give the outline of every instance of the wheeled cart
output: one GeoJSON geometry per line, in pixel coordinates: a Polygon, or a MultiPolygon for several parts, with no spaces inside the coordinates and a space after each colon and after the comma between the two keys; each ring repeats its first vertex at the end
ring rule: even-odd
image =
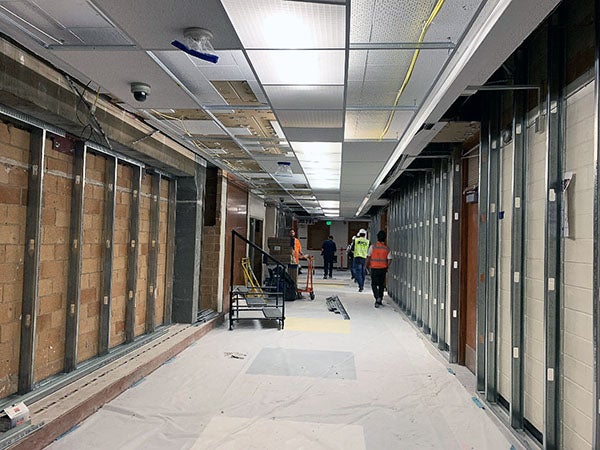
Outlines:
{"type": "Polygon", "coordinates": [[[298,288],[297,290],[298,294],[309,293],[310,299],[314,301],[315,295],[313,285],[313,271],[314,273],[313,267],[314,257],[309,255],[305,258],[308,260],[308,264],[306,282],[306,286],[304,289],[298,288]]]}

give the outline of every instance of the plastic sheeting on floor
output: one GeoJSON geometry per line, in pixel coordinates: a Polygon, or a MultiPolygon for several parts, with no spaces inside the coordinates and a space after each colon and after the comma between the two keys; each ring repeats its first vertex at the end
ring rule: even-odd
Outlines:
{"type": "Polygon", "coordinates": [[[230,332],[226,325],[213,331],[108,404],[73,430],[53,443],[50,449],[162,449],[316,449],[498,449],[523,448],[516,439],[472,399],[474,394],[466,390],[437,352],[386,297],[383,308],[375,309],[369,288],[359,294],[347,275],[337,274],[337,278],[348,277],[348,286],[315,285],[316,300],[303,299],[285,303],[288,318],[314,319],[323,324],[343,318],[327,310],[326,297],[337,294],[351,317],[341,332],[311,326],[280,330],[265,323],[241,322],[230,332]]]}

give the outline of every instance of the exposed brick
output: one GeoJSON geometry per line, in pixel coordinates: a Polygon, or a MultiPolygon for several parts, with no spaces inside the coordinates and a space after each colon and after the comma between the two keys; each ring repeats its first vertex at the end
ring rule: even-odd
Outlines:
{"type": "Polygon", "coordinates": [[[15,127],[9,127],[10,139],[10,144],[18,148],[29,151],[30,143],[30,135],[28,131],[15,127]]]}
{"type": "Polygon", "coordinates": [[[50,314],[57,310],[60,310],[63,306],[63,300],[62,295],[58,294],[50,294],[52,295],[47,295],[39,298],[38,313],[42,315],[50,314]]]}
{"type": "Polygon", "coordinates": [[[13,322],[1,324],[0,327],[0,343],[18,342],[20,337],[20,323],[17,321],[13,321],[13,322]]]}
{"type": "Polygon", "coordinates": [[[17,186],[10,186],[0,185],[0,203],[9,204],[21,204],[21,188],[17,186]]]}

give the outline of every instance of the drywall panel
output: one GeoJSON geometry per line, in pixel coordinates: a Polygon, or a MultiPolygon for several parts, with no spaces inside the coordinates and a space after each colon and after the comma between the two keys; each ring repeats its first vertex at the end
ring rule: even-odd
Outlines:
{"type": "Polygon", "coordinates": [[[527,145],[525,149],[527,153],[525,210],[525,277],[524,332],[523,353],[524,375],[523,383],[524,395],[524,418],[532,424],[538,431],[543,432],[544,380],[545,369],[544,354],[545,349],[544,338],[544,263],[545,208],[546,132],[536,133],[532,124],[527,131],[527,145]]]}
{"type": "Polygon", "coordinates": [[[499,157],[500,170],[499,199],[498,210],[498,271],[497,275],[498,285],[497,336],[497,393],[509,402],[511,397],[511,307],[511,269],[512,221],[512,171],[514,146],[512,142],[501,148],[499,157]]]}
{"type": "Polygon", "coordinates": [[[562,408],[559,415],[562,421],[563,448],[592,449],[593,385],[593,351],[592,318],[593,298],[592,291],[593,269],[593,229],[594,167],[594,83],[589,84],[569,97],[566,104],[566,141],[564,159],[564,171],[573,173],[573,177],[563,197],[563,205],[567,212],[563,224],[564,230],[562,268],[562,289],[563,319],[561,323],[561,365],[563,369],[561,374],[562,408]]]}

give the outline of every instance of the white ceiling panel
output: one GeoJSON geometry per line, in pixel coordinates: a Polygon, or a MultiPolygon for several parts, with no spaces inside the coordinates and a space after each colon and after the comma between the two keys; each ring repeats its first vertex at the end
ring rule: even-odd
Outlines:
{"type": "Polygon", "coordinates": [[[171,42],[175,40],[183,40],[184,29],[191,27],[200,27],[210,30],[214,37],[212,44],[215,49],[237,49],[242,48],[237,35],[229,20],[220,0],[204,0],[200,3],[196,0],[179,0],[172,2],[157,0],[136,1],[110,0],[93,0],[99,9],[110,16],[111,20],[115,23],[142,48],[153,50],[163,50],[172,49],[171,42]]]}
{"type": "Polygon", "coordinates": [[[320,110],[277,110],[277,117],[282,127],[297,127],[320,128],[341,128],[343,124],[344,115],[342,110],[336,111],[328,110],[324,111],[320,110]]]}
{"type": "Polygon", "coordinates": [[[265,86],[264,88],[267,95],[273,108],[278,109],[342,109],[343,105],[344,85],[331,85],[329,86],[265,86]]]}
{"type": "Polygon", "coordinates": [[[280,0],[223,0],[223,4],[243,44],[247,48],[345,48],[345,28],[346,22],[344,6],[306,2],[295,2],[280,0]]]}
{"type": "Polygon", "coordinates": [[[397,144],[397,142],[345,142],[343,145],[342,160],[343,164],[348,163],[370,161],[372,162],[377,161],[385,162],[390,156],[397,144]]]}
{"type": "Polygon", "coordinates": [[[346,113],[345,132],[345,139],[378,139],[382,138],[387,139],[398,139],[413,116],[413,112],[399,111],[395,111],[391,125],[385,136],[381,136],[390,115],[391,111],[351,111],[346,113]]]}
{"type": "Polygon", "coordinates": [[[343,139],[343,128],[289,128],[284,128],[284,132],[289,141],[308,142],[341,142],[343,139]]]}
{"type": "Polygon", "coordinates": [[[397,43],[402,42],[416,42],[419,36],[422,25],[428,17],[436,0],[410,1],[384,0],[351,0],[350,43],[387,42],[397,43]]]}
{"type": "Polygon", "coordinates": [[[341,50],[252,50],[247,52],[250,60],[257,73],[258,78],[262,84],[311,85],[340,85],[344,83],[345,52],[341,50]]]}
{"type": "Polygon", "coordinates": [[[428,41],[439,42],[448,42],[457,43],[462,35],[465,28],[471,20],[482,2],[479,0],[446,0],[443,6],[430,27],[427,34],[428,41]]]}

